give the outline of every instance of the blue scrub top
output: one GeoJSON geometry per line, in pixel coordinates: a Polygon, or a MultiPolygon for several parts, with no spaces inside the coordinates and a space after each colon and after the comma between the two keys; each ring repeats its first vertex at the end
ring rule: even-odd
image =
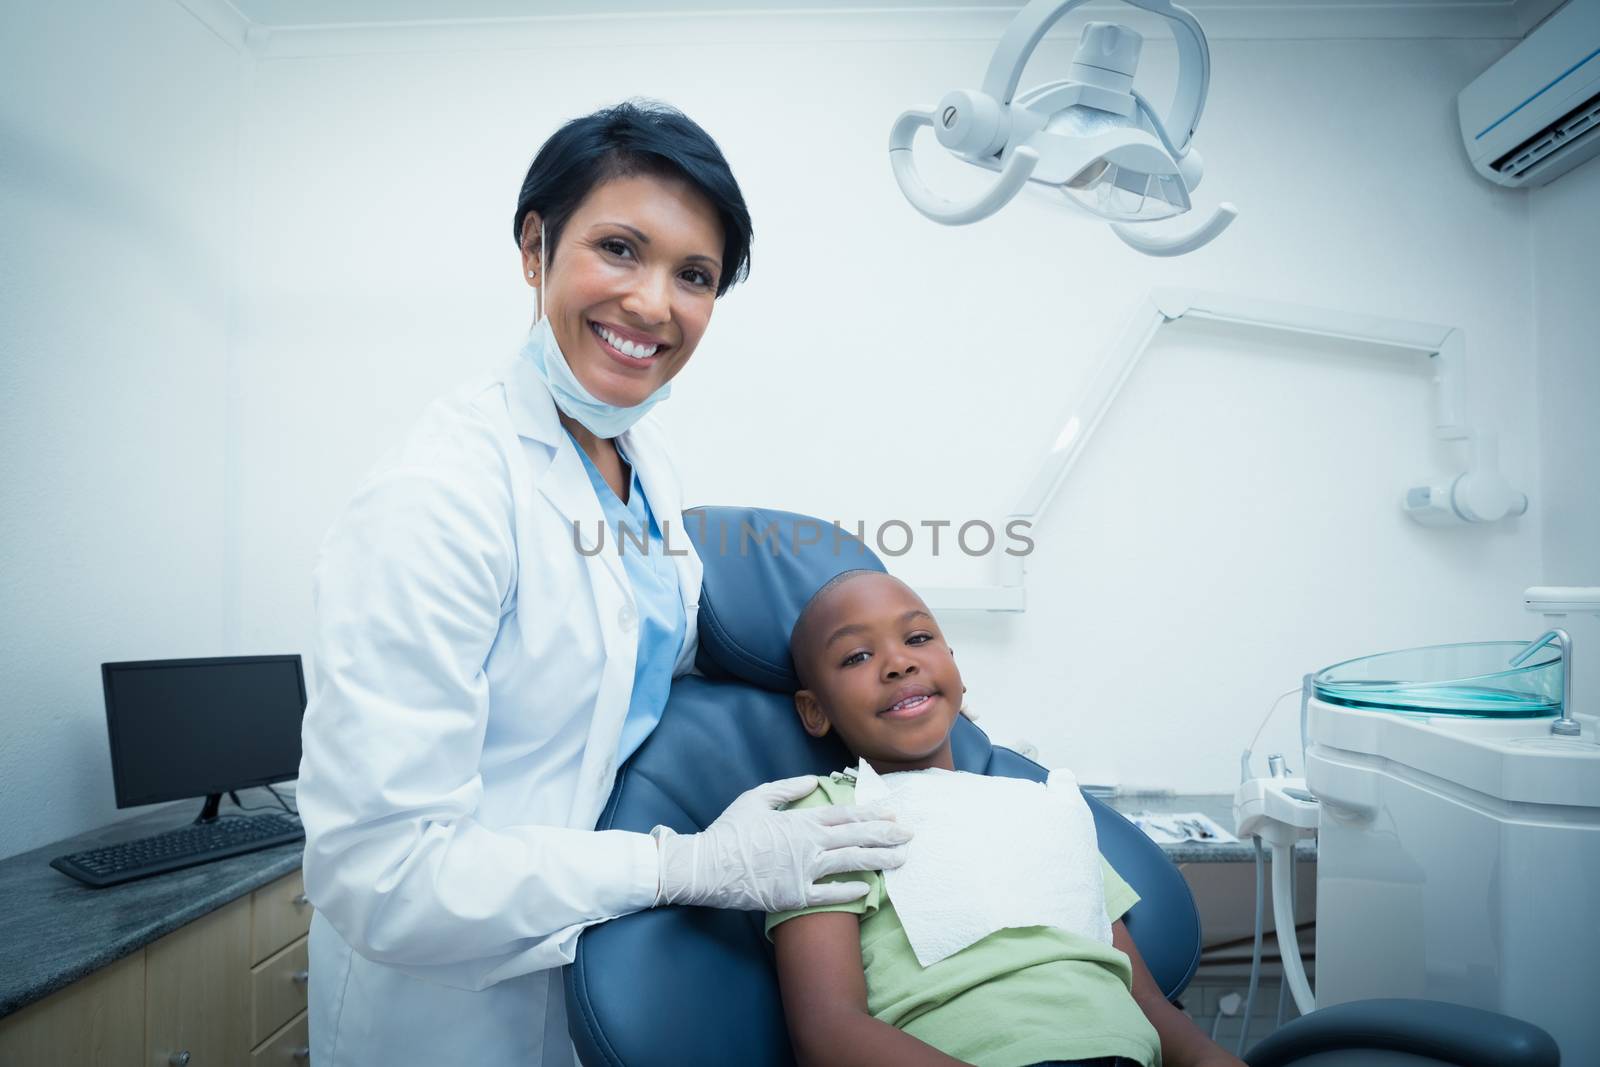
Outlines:
{"type": "Polygon", "coordinates": [[[687,628],[676,567],[667,555],[660,531],[636,474],[629,463],[630,486],[626,505],[619,499],[575,438],[574,443],[599,500],[606,524],[606,553],[621,550],[625,571],[631,587],[639,620],[639,634],[634,684],[619,743],[618,764],[622,763],[641,745],[660,721],[687,628]],[[637,547],[645,539],[641,532],[648,529],[648,552],[637,547]],[[619,526],[628,529],[626,541],[619,534],[619,526]]]}

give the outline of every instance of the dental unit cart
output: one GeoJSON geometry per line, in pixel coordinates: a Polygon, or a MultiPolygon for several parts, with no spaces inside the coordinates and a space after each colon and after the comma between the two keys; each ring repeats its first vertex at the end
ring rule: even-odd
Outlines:
{"type": "MultiPolygon", "coordinates": [[[[1600,794],[1599,691],[1572,690],[1572,642],[1565,630],[1552,630],[1533,642],[1481,642],[1391,652],[1337,664],[1308,677],[1303,698],[1305,778],[1291,779],[1277,760],[1272,777],[1245,781],[1235,801],[1240,837],[1255,833],[1274,850],[1274,888],[1280,879],[1278,859],[1298,836],[1317,834],[1316,994],[1306,981],[1295,938],[1280,939],[1286,975],[1301,1012],[1372,997],[1426,998],[1497,1011],[1541,1026],[1557,1039],[1565,1065],[1600,1065],[1600,794]]],[[[1534,588],[1526,594],[1529,609],[1549,615],[1600,615],[1600,589],[1534,588]]],[[[1291,900],[1274,892],[1276,927],[1292,928],[1291,900]]],[[[1600,642],[1592,642],[1586,655],[1600,657],[1600,642]]]]}

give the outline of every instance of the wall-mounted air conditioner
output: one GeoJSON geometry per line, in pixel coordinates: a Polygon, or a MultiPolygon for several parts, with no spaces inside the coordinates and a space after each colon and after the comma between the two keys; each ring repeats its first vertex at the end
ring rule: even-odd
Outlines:
{"type": "Polygon", "coordinates": [[[1544,185],[1600,152],[1600,0],[1570,0],[1458,95],[1458,116],[1464,143],[1474,168],[1489,180],[1507,186],[1544,185]]]}

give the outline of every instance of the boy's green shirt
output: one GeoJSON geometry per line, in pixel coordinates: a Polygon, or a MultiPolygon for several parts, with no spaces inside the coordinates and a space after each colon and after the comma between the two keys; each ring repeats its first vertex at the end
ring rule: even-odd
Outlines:
{"type": "MultiPolygon", "coordinates": [[[[765,922],[769,938],[774,927],[797,916],[823,912],[844,912],[860,916],[861,951],[871,1015],[958,1059],[982,1067],[1025,1067],[1046,1061],[1121,1055],[1149,1067],[1160,1065],[1159,1037],[1131,996],[1132,971],[1128,957],[1111,945],[1045,926],[1002,930],[925,969],[919,964],[886,891],[881,871],[832,876],[831,881],[865,881],[870,887],[865,897],[846,904],[814,907],[770,915],[765,922]]],[[[839,773],[820,780],[818,789],[789,807],[799,809],[854,802],[854,779],[839,773]]],[[[1107,916],[1114,923],[1139,900],[1137,895],[1102,858],[1107,916]]]]}

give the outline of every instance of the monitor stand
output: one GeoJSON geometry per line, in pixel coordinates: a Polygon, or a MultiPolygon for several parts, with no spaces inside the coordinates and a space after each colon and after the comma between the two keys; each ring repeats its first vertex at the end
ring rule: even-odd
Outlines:
{"type": "Polygon", "coordinates": [[[202,811],[195,820],[195,824],[214,822],[218,817],[222,793],[212,793],[207,795],[202,811]]]}

